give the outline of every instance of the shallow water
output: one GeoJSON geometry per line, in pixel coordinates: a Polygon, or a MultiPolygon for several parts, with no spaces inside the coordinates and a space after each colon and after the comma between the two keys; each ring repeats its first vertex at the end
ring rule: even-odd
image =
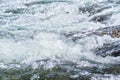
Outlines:
{"type": "Polygon", "coordinates": [[[106,35],[104,36],[100,36],[94,35],[85,37],[74,42],[69,38],[68,38],[63,35],[72,32],[76,32],[76,31],[89,33],[96,29],[103,28],[108,26],[119,25],[120,21],[120,0],[0,0],[0,80],[58,80],[112,80],[120,80],[120,57],[109,57],[111,56],[104,57],[98,56],[93,53],[92,50],[98,47],[103,46],[103,44],[117,41],[120,39],[110,37],[106,35]]]}

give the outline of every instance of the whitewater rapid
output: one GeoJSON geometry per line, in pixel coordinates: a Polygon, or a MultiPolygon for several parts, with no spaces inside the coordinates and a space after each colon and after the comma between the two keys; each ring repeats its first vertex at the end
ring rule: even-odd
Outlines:
{"type": "MultiPolygon", "coordinates": [[[[16,66],[25,65],[32,65],[33,68],[38,68],[40,64],[41,65],[46,69],[52,68],[58,64],[60,64],[64,63],[68,61],[69,62],[76,63],[78,67],[93,67],[95,66],[100,67],[104,67],[104,64],[116,64],[120,63],[120,57],[111,57],[109,56],[104,58],[100,56],[96,56],[91,50],[101,46],[105,43],[112,42],[119,40],[120,39],[110,37],[106,35],[101,37],[99,36],[89,36],[82,39],[80,39],[75,43],[69,39],[64,37],[64,33],[72,32],[77,31],[83,31],[85,32],[94,31],[95,29],[107,27],[108,26],[119,25],[120,21],[120,0],[61,0],[8,0],[0,0],[0,67],[2,68],[6,68],[10,67],[10,64],[15,65],[12,67],[16,66]],[[43,63],[41,63],[37,64],[36,61],[42,61],[43,59],[43,63]],[[48,60],[50,62],[44,62],[44,60],[48,60]],[[101,64],[103,65],[98,65],[101,64]]],[[[92,77],[92,80],[103,80],[107,79],[112,80],[117,80],[120,78],[118,74],[118,76],[111,75],[113,74],[107,75],[103,75],[105,76],[109,76],[109,78],[105,78],[97,74],[92,77]],[[97,78],[98,76],[102,78],[98,79],[97,78]]]]}

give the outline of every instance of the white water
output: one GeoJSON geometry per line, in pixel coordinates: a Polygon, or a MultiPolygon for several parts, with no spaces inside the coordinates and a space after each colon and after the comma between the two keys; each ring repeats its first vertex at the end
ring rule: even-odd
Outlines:
{"type": "Polygon", "coordinates": [[[115,25],[119,25],[120,21],[119,19],[120,17],[120,8],[119,4],[120,0],[63,0],[66,2],[58,2],[61,0],[1,0],[0,3],[0,58],[1,64],[2,62],[1,67],[3,67],[3,64],[13,63],[17,62],[21,64],[30,64],[34,65],[34,62],[40,60],[50,59],[50,60],[49,64],[45,64],[45,68],[49,68],[54,66],[57,63],[53,63],[53,61],[58,61],[57,65],[63,61],[70,61],[79,64],[79,66],[94,66],[94,64],[92,64],[86,61],[82,61],[83,58],[86,59],[104,64],[104,63],[108,64],[112,64],[119,63],[120,61],[120,57],[115,58],[111,57],[102,58],[102,57],[96,55],[90,51],[90,50],[103,45],[104,43],[111,42],[116,40],[118,39],[114,39],[109,36],[102,36],[104,37],[95,36],[87,37],[78,41],[81,44],[76,44],[67,39],[63,37],[62,33],[65,33],[75,31],[88,31],[93,30],[104,27],[109,26],[115,25]],[[99,16],[105,16],[103,15],[108,16],[108,19],[107,19],[102,22],[93,21],[95,20],[93,19],[99,16]],[[52,2],[45,4],[35,4],[28,6],[26,6],[26,4],[30,4],[33,2],[37,2],[42,1],[47,2],[51,1],[55,1],[57,2],[52,2]],[[105,9],[100,12],[96,12],[96,10],[109,5],[109,9],[105,9]],[[90,11],[94,11],[92,15],[90,11]],[[88,11],[84,11],[84,10],[88,10],[88,11]]]}

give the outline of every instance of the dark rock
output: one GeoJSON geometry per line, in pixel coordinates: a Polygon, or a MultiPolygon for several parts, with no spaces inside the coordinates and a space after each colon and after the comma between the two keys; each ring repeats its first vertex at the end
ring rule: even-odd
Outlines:
{"type": "MultiPolygon", "coordinates": [[[[116,41],[118,42],[115,42],[108,44],[103,45],[102,47],[95,50],[96,55],[100,55],[104,57],[110,55],[108,56],[112,56],[115,57],[120,56],[120,41],[116,41]]],[[[119,38],[120,38],[120,26],[111,26],[113,27],[108,27],[96,30],[94,33],[96,35],[102,36],[105,35],[109,35],[114,38],[114,37],[119,38]]]]}
{"type": "Polygon", "coordinates": [[[96,55],[99,55],[104,57],[108,56],[112,56],[115,57],[120,56],[120,41],[116,41],[118,42],[114,42],[110,44],[106,44],[102,46],[104,47],[98,48],[94,51],[96,55]]]}

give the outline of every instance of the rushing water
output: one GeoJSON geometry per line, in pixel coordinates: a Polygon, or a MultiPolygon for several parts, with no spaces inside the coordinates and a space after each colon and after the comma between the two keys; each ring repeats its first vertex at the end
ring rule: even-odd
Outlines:
{"type": "Polygon", "coordinates": [[[120,61],[120,57],[111,57],[109,56],[105,57],[97,56],[91,51],[94,49],[101,46],[106,43],[113,42],[119,40],[119,39],[108,36],[88,36],[84,38],[79,39],[75,42],[72,41],[71,38],[67,38],[63,35],[70,32],[81,31],[86,32],[93,31],[96,29],[114,25],[120,25],[120,0],[0,0],[0,80],[54,80],[59,78],[58,80],[120,80],[120,70],[119,66],[120,61]],[[51,77],[55,77],[57,74],[57,78],[53,79],[51,77]],[[44,75],[41,73],[45,73],[44,75]]]}

